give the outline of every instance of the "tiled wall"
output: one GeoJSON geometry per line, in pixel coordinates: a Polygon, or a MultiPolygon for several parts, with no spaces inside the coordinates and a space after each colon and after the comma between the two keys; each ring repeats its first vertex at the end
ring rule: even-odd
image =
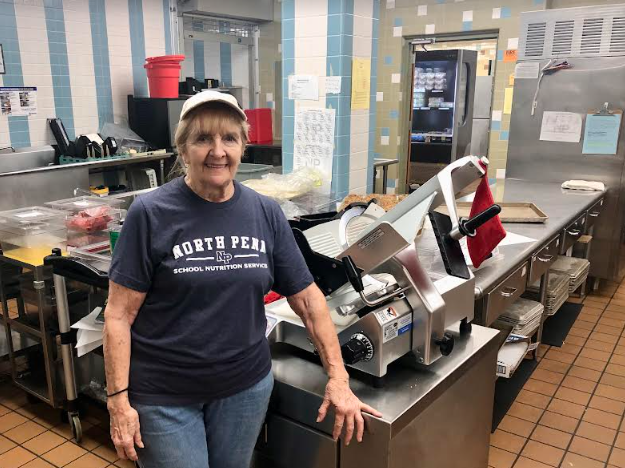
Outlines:
{"type": "Polygon", "coordinates": [[[319,101],[291,100],[283,95],[283,166],[286,172],[292,170],[295,110],[304,107],[315,107],[332,108],[336,110],[336,122],[333,161],[332,189],[339,198],[349,192],[365,193],[369,187],[372,168],[373,151],[371,134],[375,112],[374,90],[376,85],[377,36],[379,0],[326,0],[313,2],[306,0],[282,0],[282,62],[283,90],[287,90],[289,74],[315,75],[319,77],[319,101]],[[355,110],[351,108],[352,57],[372,59],[372,72],[370,92],[370,110],[355,110]],[[325,95],[324,76],[342,76],[341,93],[325,95]]]}
{"type": "Polygon", "coordinates": [[[273,131],[275,139],[280,139],[282,134],[282,102],[281,104],[282,93],[282,89],[276,89],[276,83],[281,83],[281,76],[276,79],[276,75],[280,75],[282,70],[279,67],[282,56],[281,33],[281,21],[282,15],[281,4],[278,0],[274,0],[274,21],[260,24],[259,50],[259,64],[260,86],[259,106],[273,109],[273,131]]]}
{"type": "Polygon", "coordinates": [[[227,42],[206,41],[196,37],[196,39],[184,39],[184,51],[185,59],[182,64],[181,78],[192,77],[202,81],[206,78],[214,78],[220,80],[220,84],[227,86],[239,86],[243,87],[241,105],[245,108],[250,108],[250,88],[249,45],[232,44],[227,42]]]}
{"type": "Polygon", "coordinates": [[[46,145],[54,142],[46,118],[61,117],[71,138],[79,134],[97,131],[107,121],[124,122],[127,118],[127,94],[148,95],[147,79],[143,65],[145,57],[163,55],[172,51],[169,18],[169,0],[0,0],[0,39],[4,52],[6,74],[0,76],[0,86],[37,86],[38,114],[27,117],[12,117],[0,116],[0,147],[10,145],[17,147],[46,145]]]}
{"type": "MultiPolygon", "coordinates": [[[[398,177],[400,186],[405,178],[405,164],[408,147],[406,138],[400,138],[401,121],[407,121],[409,104],[402,99],[409,91],[409,85],[403,77],[408,76],[408,56],[402,57],[408,51],[404,37],[432,34],[439,34],[491,30],[495,29],[499,31],[498,47],[492,112],[503,110],[505,88],[509,86],[509,77],[514,72],[515,62],[503,62],[503,53],[508,47],[510,39],[518,38],[520,12],[545,9],[544,0],[468,0],[459,2],[451,0],[386,0],[381,8],[380,23],[380,45],[378,71],[378,109],[377,118],[376,153],[387,158],[401,158],[402,166],[393,168],[388,178],[398,177]]],[[[507,152],[510,115],[504,114],[500,122],[493,122],[490,136],[489,155],[491,162],[491,171],[505,167],[507,152]]]]}

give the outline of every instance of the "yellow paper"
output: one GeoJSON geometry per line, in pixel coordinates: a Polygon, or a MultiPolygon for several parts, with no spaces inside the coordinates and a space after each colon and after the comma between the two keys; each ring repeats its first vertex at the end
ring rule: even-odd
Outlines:
{"type": "Polygon", "coordinates": [[[351,108],[354,109],[369,109],[370,97],[371,59],[357,58],[353,58],[352,63],[352,85],[351,108]]]}
{"type": "Polygon", "coordinates": [[[504,114],[511,114],[512,105],[513,97],[513,88],[506,88],[505,90],[504,103],[504,114]]]}
{"type": "Polygon", "coordinates": [[[509,75],[509,86],[514,86],[515,76],[515,74],[513,73],[509,75]]]}

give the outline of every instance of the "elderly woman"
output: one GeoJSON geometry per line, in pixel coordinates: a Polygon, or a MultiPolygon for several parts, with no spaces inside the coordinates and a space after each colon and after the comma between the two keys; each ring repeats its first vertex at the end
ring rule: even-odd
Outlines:
{"type": "Polygon", "coordinates": [[[147,468],[242,468],[250,465],[254,445],[265,416],[273,384],[269,346],[265,336],[266,322],[262,297],[271,289],[287,297],[291,308],[302,318],[319,353],[329,378],[317,421],[322,421],[331,407],[335,412],[334,438],[344,433],[344,442],[349,443],[355,433],[358,441],[362,440],[364,425],[362,411],[379,416],[376,411],[358,400],[350,389],[335,330],[324,297],[314,283],[285,218],[275,202],[239,184],[234,178],[247,141],[248,126],[245,115],[232,96],[206,90],[184,102],[175,141],[187,174],[134,201],[116,246],[110,271],[110,289],[105,321],[104,346],[112,439],[121,458],[135,460],[147,468]]]}

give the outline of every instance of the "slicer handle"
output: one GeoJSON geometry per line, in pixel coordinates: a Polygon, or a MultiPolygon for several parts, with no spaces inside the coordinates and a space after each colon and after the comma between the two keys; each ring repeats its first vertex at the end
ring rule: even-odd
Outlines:
{"type": "Polygon", "coordinates": [[[477,229],[491,219],[496,216],[501,212],[501,208],[498,204],[494,204],[488,208],[483,211],[479,213],[475,216],[465,221],[461,222],[461,227],[466,231],[466,235],[474,235],[477,229]]]}
{"type": "Polygon", "coordinates": [[[351,256],[346,256],[342,258],[342,262],[348,279],[356,292],[360,292],[364,291],[364,287],[360,273],[351,256]]]}

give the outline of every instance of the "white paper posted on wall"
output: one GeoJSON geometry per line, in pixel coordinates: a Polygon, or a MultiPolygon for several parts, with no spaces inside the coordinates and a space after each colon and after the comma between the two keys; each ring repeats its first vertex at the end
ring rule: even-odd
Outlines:
{"type": "Polygon", "coordinates": [[[540,137],[541,141],[569,142],[574,143],[579,143],[581,137],[582,123],[582,114],[566,112],[559,112],[545,111],[543,114],[540,137]]]}
{"type": "Polygon", "coordinates": [[[296,111],[295,120],[294,149],[294,169],[305,167],[312,167],[320,170],[327,175],[328,180],[331,180],[334,144],[335,118],[335,109],[311,108],[301,108],[296,111]]]}
{"type": "Polygon", "coordinates": [[[37,87],[0,87],[0,111],[2,115],[11,116],[27,116],[37,114],[37,87]]]}
{"type": "Polygon", "coordinates": [[[314,75],[290,75],[288,78],[288,99],[307,100],[311,100],[318,101],[319,97],[318,86],[318,77],[314,75]]]}

